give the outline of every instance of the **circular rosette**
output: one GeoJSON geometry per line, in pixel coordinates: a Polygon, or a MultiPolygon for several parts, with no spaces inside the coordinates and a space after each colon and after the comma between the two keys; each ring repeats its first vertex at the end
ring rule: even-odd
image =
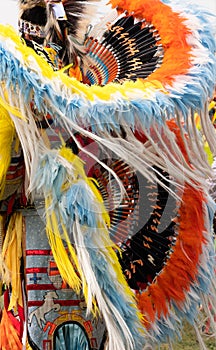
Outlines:
{"type": "Polygon", "coordinates": [[[95,38],[91,36],[87,37],[84,44],[86,53],[83,59],[83,66],[89,67],[84,70],[82,82],[89,84],[105,85],[111,82],[116,82],[121,83],[126,80],[136,81],[139,78],[145,78],[160,66],[163,56],[162,44],[160,44],[160,38],[156,30],[151,23],[148,23],[144,20],[138,20],[132,15],[125,13],[116,18],[112,23],[108,23],[106,28],[100,38],[95,38]]]}

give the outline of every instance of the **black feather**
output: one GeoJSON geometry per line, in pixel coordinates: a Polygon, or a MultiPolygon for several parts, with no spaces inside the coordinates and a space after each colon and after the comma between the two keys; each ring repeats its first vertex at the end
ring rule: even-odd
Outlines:
{"type": "Polygon", "coordinates": [[[162,46],[158,43],[160,39],[153,27],[153,26],[144,22],[138,21],[132,16],[125,15],[114,22],[103,34],[101,38],[96,40],[91,37],[87,38],[85,45],[86,45],[86,57],[83,58],[83,65],[88,67],[86,74],[84,77],[84,82],[91,84],[98,84],[103,85],[113,81],[135,80],[138,78],[145,78],[155,70],[162,63],[162,46]],[[110,61],[106,60],[108,55],[107,52],[110,52],[110,61]],[[91,58],[91,65],[88,65],[88,58],[91,58]]]}

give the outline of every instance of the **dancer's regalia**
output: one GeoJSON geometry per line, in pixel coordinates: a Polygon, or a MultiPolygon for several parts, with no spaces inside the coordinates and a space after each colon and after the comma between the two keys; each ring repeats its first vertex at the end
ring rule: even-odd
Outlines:
{"type": "Polygon", "coordinates": [[[141,350],[148,344],[153,345],[175,341],[175,336],[181,334],[182,320],[187,319],[195,328],[200,344],[204,346],[199,335],[199,308],[201,304],[207,313],[209,303],[215,308],[215,279],[214,270],[215,256],[212,231],[212,223],[215,207],[208,190],[208,180],[212,174],[203,146],[203,134],[208,141],[214,155],[216,150],[215,132],[208,115],[208,100],[212,95],[216,78],[215,40],[212,23],[214,16],[193,6],[174,0],[111,1],[109,6],[102,2],[67,0],[61,2],[38,0],[20,0],[19,34],[9,26],[0,25],[0,212],[2,301],[3,301],[0,330],[0,349],[78,349],[141,350]],[[201,117],[201,131],[196,128],[195,112],[201,117]]]}

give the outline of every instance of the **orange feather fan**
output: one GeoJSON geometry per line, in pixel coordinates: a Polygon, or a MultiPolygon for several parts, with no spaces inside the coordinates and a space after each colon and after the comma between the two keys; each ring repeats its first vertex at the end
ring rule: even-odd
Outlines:
{"type": "MultiPolygon", "coordinates": [[[[179,306],[185,299],[185,293],[189,291],[192,281],[195,281],[199,265],[199,258],[202,253],[203,244],[205,244],[205,230],[203,214],[203,203],[205,199],[201,190],[185,184],[181,202],[178,212],[178,238],[172,254],[161,272],[155,279],[151,285],[149,285],[143,293],[137,295],[139,309],[144,311],[147,320],[155,321],[157,316],[167,315],[168,311],[168,304],[170,307],[173,301],[179,306]]],[[[183,141],[180,135],[180,131],[177,125],[173,120],[166,123],[170,130],[175,133],[178,144],[188,163],[187,155],[183,141]]],[[[144,324],[148,329],[148,324],[144,324]]]]}

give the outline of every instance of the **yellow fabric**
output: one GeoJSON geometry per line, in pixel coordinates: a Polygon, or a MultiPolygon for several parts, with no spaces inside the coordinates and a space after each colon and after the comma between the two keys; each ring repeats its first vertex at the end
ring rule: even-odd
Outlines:
{"type": "Polygon", "coordinates": [[[4,242],[2,251],[2,255],[5,263],[10,272],[11,276],[10,279],[10,283],[12,288],[12,292],[9,306],[8,310],[14,309],[15,310],[17,309],[17,305],[23,306],[22,291],[20,273],[20,269],[22,254],[22,240],[23,226],[22,213],[14,213],[11,218],[9,223],[4,242]]]}
{"type": "Polygon", "coordinates": [[[10,279],[10,272],[7,267],[3,258],[2,252],[4,236],[5,235],[4,224],[5,220],[4,219],[4,215],[2,214],[0,214],[0,297],[2,292],[3,281],[3,279],[5,283],[7,281],[9,285],[10,279]]]}

